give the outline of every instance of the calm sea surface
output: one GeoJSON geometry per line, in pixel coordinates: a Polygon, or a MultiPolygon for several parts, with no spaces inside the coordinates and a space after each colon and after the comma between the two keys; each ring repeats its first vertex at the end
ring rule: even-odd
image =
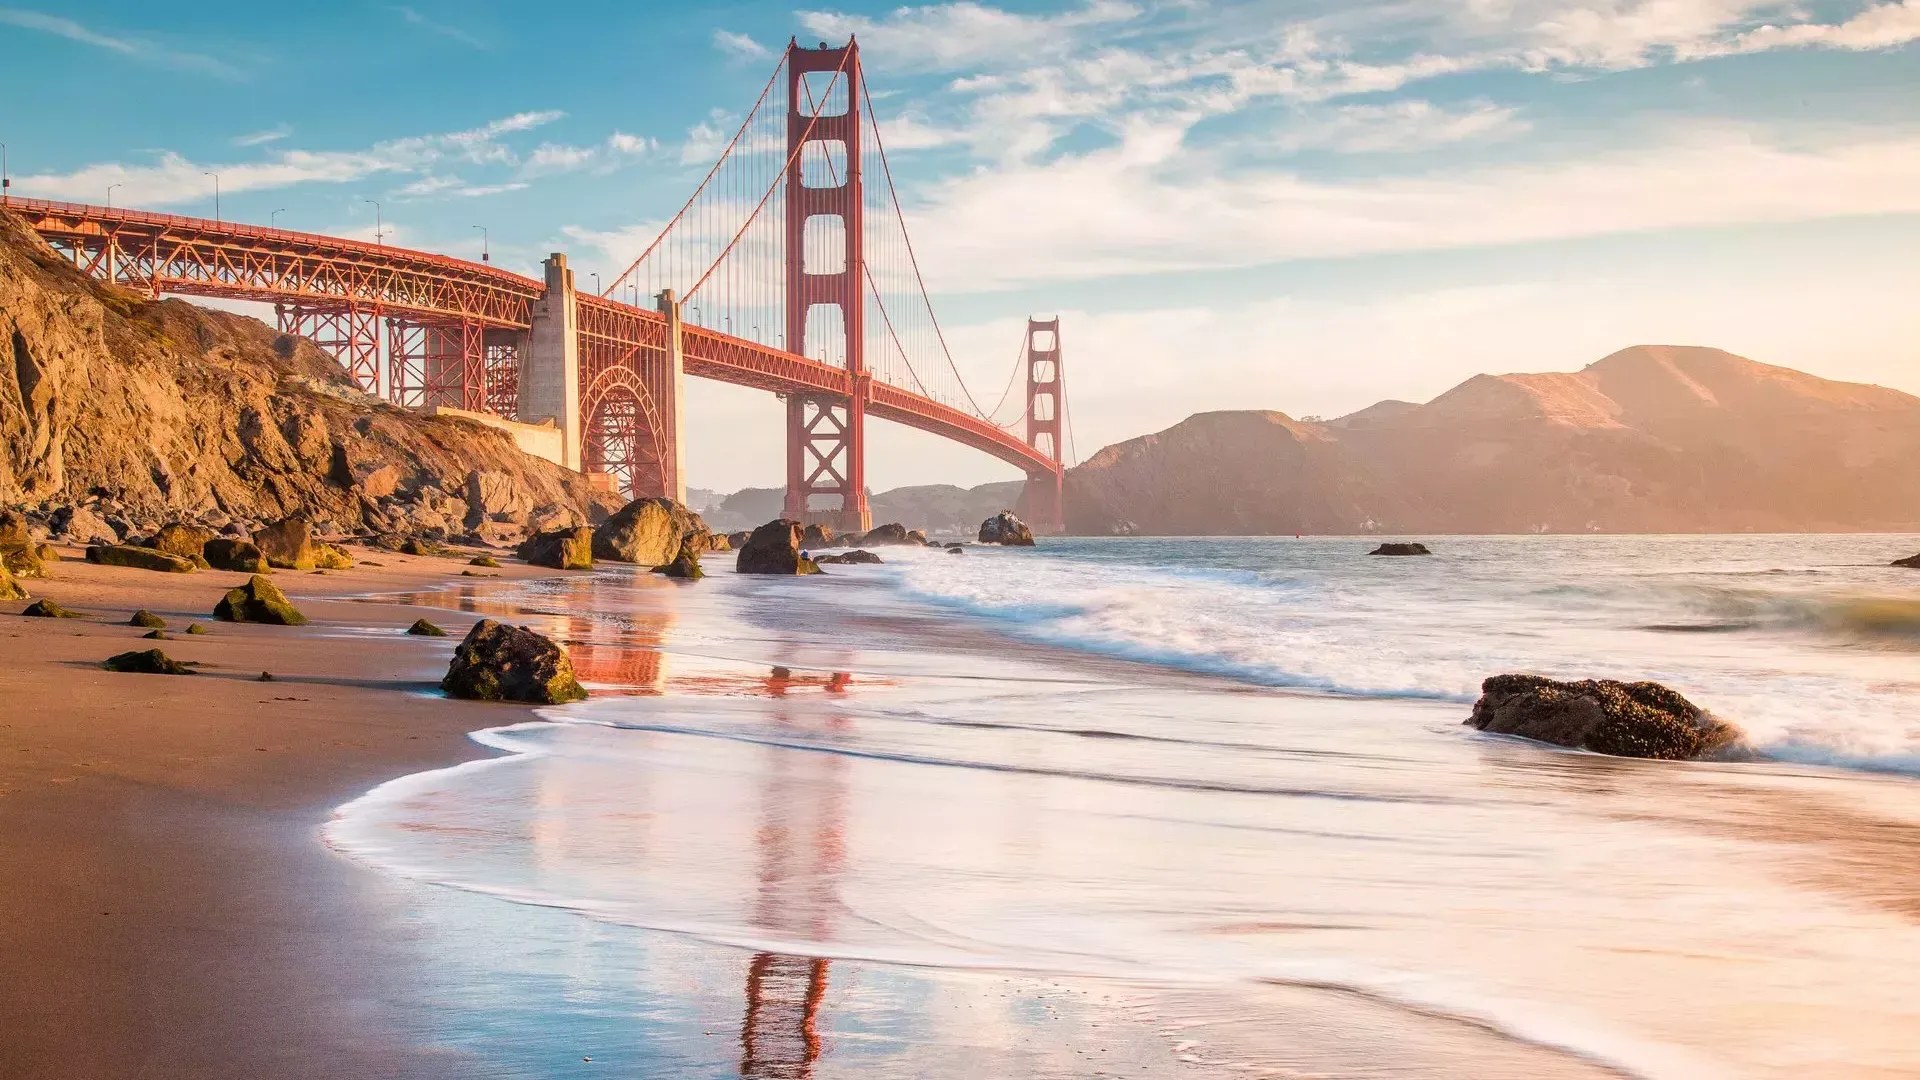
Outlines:
{"type": "Polygon", "coordinates": [[[721,571],[692,587],[615,569],[563,582],[476,587],[406,600],[506,616],[566,639],[595,699],[478,736],[503,757],[396,780],[339,811],[327,840],[350,855],[432,887],[420,939],[444,991],[427,1036],[503,1075],[751,1076],[1830,1077],[1920,1077],[1920,572],[1887,567],[1920,538],[1877,536],[1438,538],[1433,558],[1367,558],[1362,539],[1057,540],[1034,550],[886,550],[886,566],[833,568],[826,579],[758,580],[721,571]],[[1762,760],[1737,764],[1642,763],[1564,752],[1461,727],[1481,678],[1504,671],[1665,681],[1747,731],[1762,760]]]}

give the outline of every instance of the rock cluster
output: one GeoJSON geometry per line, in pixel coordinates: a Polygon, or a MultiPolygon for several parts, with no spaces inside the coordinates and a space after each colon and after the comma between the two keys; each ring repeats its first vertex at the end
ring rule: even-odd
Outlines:
{"type": "Polygon", "coordinates": [[[1015,546],[1035,546],[1030,528],[1010,511],[1003,510],[997,515],[982,522],[978,532],[978,542],[1015,546]]]}
{"type": "Polygon", "coordinates": [[[587,693],[577,680],[566,652],[550,639],[530,629],[511,626],[490,618],[477,621],[457,648],[441,687],[451,696],[464,699],[517,701],[538,704],[556,704],[586,699],[587,693]]]}
{"type": "Polygon", "coordinates": [[[750,574],[800,575],[820,573],[815,561],[802,554],[804,530],[799,523],[784,518],[759,526],[738,549],[735,572],[750,574]]]}
{"type": "Polygon", "coordinates": [[[1686,760],[1734,754],[1741,750],[1742,734],[1736,727],[1712,716],[1675,691],[1656,682],[1623,683],[1611,680],[1558,681],[1533,675],[1507,674],[1488,678],[1466,724],[1482,731],[1518,736],[1565,747],[1618,756],[1686,760]]]}

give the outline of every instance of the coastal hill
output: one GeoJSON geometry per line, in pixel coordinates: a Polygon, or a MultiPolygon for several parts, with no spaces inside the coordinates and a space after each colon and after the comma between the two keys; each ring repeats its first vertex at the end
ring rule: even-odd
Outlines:
{"type": "Polygon", "coordinates": [[[1068,474],[1068,531],[1191,535],[1384,532],[1397,533],[1816,531],[1920,529],[1920,398],[1881,387],[1832,381],[1709,348],[1635,345],[1572,373],[1477,375],[1424,405],[1387,400],[1336,420],[1304,423],[1273,411],[1200,413],[1166,430],[1107,447],[1068,474]]]}
{"type": "Polygon", "coordinates": [[[516,531],[530,521],[568,523],[621,500],[592,490],[584,477],[520,452],[506,434],[465,419],[416,415],[359,392],[334,361],[304,339],[279,334],[258,320],[171,300],[159,301],[87,278],[45,245],[19,218],[0,210],[0,502],[54,514],[74,505],[87,508],[121,531],[181,519],[249,527],[298,512],[337,530],[458,535],[477,528],[516,531]]]}

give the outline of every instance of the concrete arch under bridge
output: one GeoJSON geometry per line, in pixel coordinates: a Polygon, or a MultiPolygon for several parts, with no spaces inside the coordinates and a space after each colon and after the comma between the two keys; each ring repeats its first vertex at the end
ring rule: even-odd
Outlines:
{"type": "Polygon", "coordinates": [[[468,260],[349,239],[216,220],[32,199],[0,199],[84,273],[150,293],[212,297],[273,304],[282,331],[306,336],[337,359],[362,390],[409,408],[456,412],[508,430],[523,449],[591,475],[630,496],[685,496],[682,382],[688,375],[766,390],[787,402],[787,515],[848,530],[871,527],[864,477],[865,420],[869,416],[929,432],[1012,463],[1029,477],[1023,507],[1036,532],[1060,532],[1065,402],[1057,319],[1027,326],[1025,416],[1003,425],[968,393],[933,313],[870,108],[856,44],[812,49],[790,44],[753,109],[706,179],[645,253],[600,294],[579,291],[564,253],[550,255],[537,279],[468,260]],[[675,230],[690,215],[709,226],[747,175],[774,180],[716,257],[707,230],[675,230]],[[816,263],[808,225],[833,218],[841,227],[821,232],[836,249],[816,263]],[[838,329],[838,344],[808,355],[823,326],[838,329]],[[627,291],[657,296],[652,309],[613,298],[627,291]],[[678,273],[697,305],[677,302],[678,273]]]}

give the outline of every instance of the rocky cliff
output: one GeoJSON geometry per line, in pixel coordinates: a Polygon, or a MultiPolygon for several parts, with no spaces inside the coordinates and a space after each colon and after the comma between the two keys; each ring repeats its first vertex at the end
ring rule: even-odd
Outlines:
{"type": "Polygon", "coordinates": [[[86,278],[52,252],[15,216],[0,212],[0,503],[49,513],[63,506],[86,506],[122,531],[149,531],[158,522],[182,518],[246,527],[298,512],[341,531],[460,533],[589,519],[619,500],[592,492],[582,477],[518,451],[504,434],[466,420],[418,416],[358,392],[334,361],[304,340],[282,335],[257,320],[171,300],[157,301],[86,278]]]}
{"type": "Polygon", "coordinates": [[[1081,533],[1215,534],[1274,533],[1829,531],[1920,528],[1920,398],[1881,387],[1830,381],[1708,348],[1637,345],[1572,373],[1476,376],[1423,406],[1390,400],[1333,421],[1307,424],[1269,411],[1198,414],[1165,431],[1108,447],[1068,474],[1068,528],[1081,533]]]}

